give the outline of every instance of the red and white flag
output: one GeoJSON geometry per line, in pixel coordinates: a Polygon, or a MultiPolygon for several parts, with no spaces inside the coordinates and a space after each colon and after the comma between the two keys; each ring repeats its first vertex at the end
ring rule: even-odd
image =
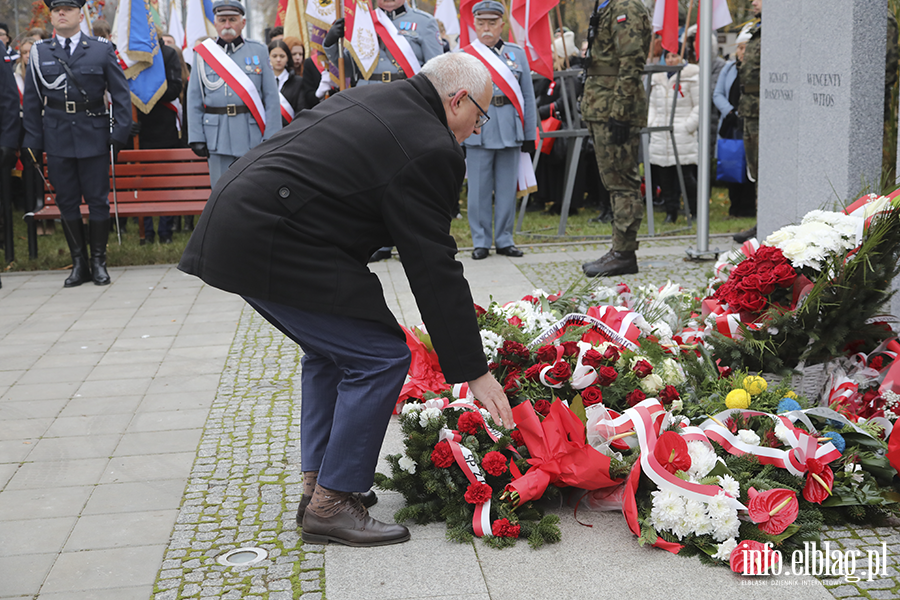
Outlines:
{"type": "Polygon", "coordinates": [[[661,35],[663,49],[673,53],[678,53],[679,43],[679,0],[656,0],[655,8],[653,18],[653,32],[661,35]]]}
{"type": "Polygon", "coordinates": [[[514,37],[519,45],[525,49],[531,70],[540,74],[553,81],[553,61],[551,28],[549,20],[549,12],[557,5],[559,0],[512,0],[511,4],[509,24],[514,37]]]}
{"type": "Polygon", "coordinates": [[[170,7],[170,13],[168,23],[168,34],[174,38],[178,46],[184,51],[187,47],[188,44],[186,34],[181,20],[180,11],[174,1],[170,7]]]}
{"type": "Polygon", "coordinates": [[[453,0],[437,0],[435,6],[434,17],[444,25],[445,32],[449,36],[456,36],[460,34],[460,23],[453,0]]]}
{"type": "Polygon", "coordinates": [[[474,17],[472,13],[472,7],[480,0],[460,0],[459,17],[460,24],[459,45],[460,48],[467,46],[477,39],[477,34],[474,28],[474,17]]]}

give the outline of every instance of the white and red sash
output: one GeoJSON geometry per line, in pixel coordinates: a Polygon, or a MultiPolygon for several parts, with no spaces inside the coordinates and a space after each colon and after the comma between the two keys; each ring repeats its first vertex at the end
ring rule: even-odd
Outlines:
{"type": "Polygon", "coordinates": [[[176,117],[176,126],[178,131],[181,132],[182,130],[183,112],[183,108],[180,101],[177,97],[176,99],[163,105],[166,106],[164,107],[175,113],[176,117]]]}
{"type": "Polygon", "coordinates": [[[399,32],[385,12],[378,7],[374,12],[376,18],[372,20],[379,38],[385,45],[388,51],[401,68],[407,77],[411,77],[419,72],[421,66],[410,44],[399,32]]]}
{"type": "Polygon", "coordinates": [[[199,53],[204,61],[231,87],[249,109],[260,128],[261,134],[265,135],[266,118],[265,120],[265,107],[256,87],[249,78],[213,39],[208,39],[195,47],[194,51],[199,53]]]}
{"type": "Polygon", "coordinates": [[[294,109],[290,104],[288,100],[279,92],[280,109],[282,117],[287,123],[291,123],[295,115],[294,109]]]}

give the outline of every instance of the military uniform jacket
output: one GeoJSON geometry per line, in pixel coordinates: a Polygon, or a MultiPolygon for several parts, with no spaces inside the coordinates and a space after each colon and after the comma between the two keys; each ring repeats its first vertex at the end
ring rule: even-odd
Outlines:
{"type": "MultiPolygon", "coordinates": [[[[17,148],[19,144],[19,138],[21,127],[19,115],[19,101],[17,87],[13,71],[9,69],[0,69],[0,147],[17,148]]],[[[6,55],[6,49],[0,40],[0,55],[6,55]]]]}
{"type": "Polygon", "coordinates": [[[282,128],[278,87],[269,62],[267,46],[252,40],[242,40],[229,56],[240,67],[257,89],[265,108],[266,125],[264,136],[251,113],[247,112],[234,115],[205,113],[204,106],[225,108],[229,105],[245,106],[241,99],[210,66],[204,62],[199,52],[194,52],[194,65],[188,87],[187,107],[188,143],[205,142],[210,153],[234,156],[241,156],[264,140],[270,138],[282,128]]]}
{"type": "MultiPolygon", "coordinates": [[[[518,45],[505,41],[500,48],[491,48],[510,69],[520,85],[524,100],[524,126],[516,108],[511,104],[497,106],[492,103],[489,107],[481,107],[487,110],[490,120],[481,130],[481,134],[473,134],[463,144],[468,147],[481,147],[485,149],[501,149],[521,146],[523,141],[536,139],[536,103],[530,69],[525,51],[518,45]]],[[[493,83],[493,97],[506,97],[497,85],[493,83]]]]}
{"type": "Polygon", "coordinates": [[[249,297],[272,301],[305,310],[386,323],[402,339],[403,334],[386,304],[379,278],[366,267],[369,256],[380,247],[396,245],[419,309],[436,348],[444,374],[452,382],[468,381],[488,372],[470,293],[450,230],[466,168],[462,150],[449,129],[440,96],[424,75],[382,86],[367,86],[342,92],[312,109],[300,112],[289,127],[236,161],[217,183],[178,266],[217,288],[249,297]]]}
{"type": "Polygon", "coordinates": [[[31,51],[28,69],[25,74],[25,90],[23,96],[23,116],[25,132],[23,147],[44,151],[49,155],[67,158],[88,158],[110,153],[110,116],[104,108],[69,113],[63,108],[45,106],[45,98],[49,101],[83,103],[85,99],[67,75],[60,61],[66,61],[78,82],[85,91],[90,102],[104,100],[107,90],[112,98],[112,113],[116,123],[111,137],[124,145],[129,136],[131,125],[131,99],[129,87],[123,71],[116,58],[113,45],[106,40],[82,34],[79,42],[69,57],[56,37],[35,42],[31,51]]]}
{"type": "Polygon", "coordinates": [[[758,22],[746,47],[744,58],[739,68],[739,79],[741,86],[741,97],[738,111],[741,117],[748,118],[759,118],[760,92],[761,33],[761,23],[758,22]]]}
{"type": "Polygon", "coordinates": [[[606,122],[610,117],[641,127],[646,126],[647,102],[642,76],[651,41],[652,29],[648,10],[640,0],[610,0],[598,8],[599,20],[590,52],[591,64],[587,71],[587,75],[582,103],[582,113],[584,121],[606,122]]]}
{"type": "MultiPolygon", "coordinates": [[[[410,44],[421,67],[430,59],[443,53],[443,48],[437,22],[433,16],[423,11],[405,5],[392,12],[386,12],[397,30],[410,44]]],[[[379,39],[379,59],[374,68],[371,80],[360,79],[355,85],[366,85],[370,83],[382,83],[381,73],[403,73],[401,69],[379,39]]],[[[334,65],[338,65],[338,44],[323,47],[327,57],[334,65]]],[[[345,61],[352,60],[349,52],[345,50],[345,61]]]]}

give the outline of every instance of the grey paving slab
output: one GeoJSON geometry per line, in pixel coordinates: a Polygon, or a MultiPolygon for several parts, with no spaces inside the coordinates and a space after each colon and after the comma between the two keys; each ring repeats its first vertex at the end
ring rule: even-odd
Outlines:
{"type": "Polygon", "coordinates": [[[92,336],[86,335],[77,335],[73,334],[65,339],[56,343],[47,351],[47,355],[62,355],[98,353],[106,352],[113,344],[115,340],[104,337],[100,339],[87,339],[92,336]]]}
{"type": "Polygon", "coordinates": [[[63,367],[62,366],[45,368],[39,367],[33,367],[16,382],[23,385],[42,383],[46,384],[72,382],[80,382],[90,373],[93,367],[89,366],[77,366],[63,367]]]}
{"type": "Polygon", "coordinates": [[[0,441],[0,463],[19,463],[23,461],[34,448],[34,440],[10,440],[8,441],[0,441]]]}
{"type": "Polygon", "coordinates": [[[97,482],[109,460],[105,458],[92,458],[90,459],[80,459],[53,461],[46,461],[22,464],[7,485],[7,490],[28,489],[86,485],[91,485],[97,482]]]}
{"type": "Polygon", "coordinates": [[[180,507],[185,487],[185,480],[180,478],[97,485],[90,489],[90,498],[82,511],[82,515],[89,515],[108,514],[122,512],[139,512],[156,510],[175,509],[180,507]]]}
{"type": "Polygon", "coordinates": [[[45,433],[54,420],[51,418],[35,418],[33,419],[14,419],[4,420],[2,429],[0,427],[0,441],[29,439],[39,437],[45,433]]]}
{"type": "Polygon", "coordinates": [[[11,386],[3,396],[0,401],[30,401],[43,400],[66,399],[70,398],[75,394],[79,384],[76,382],[66,382],[64,383],[41,383],[17,385],[11,386]]]}
{"type": "Polygon", "coordinates": [[[78,519],[73,517],[42,518],[4,522],[0,529],[0,557],[44,553],[51,551],[57,552],[61,550],[78,519]]]}
{"type": "Polygon", "coordinates": [[[111,434],[120,434],[124,432],[130,423],[132,416],[126,413],[121,414],[107,414],[84,416],[62,417],[57,418],[47,430],[44,435],[48,437],[60,437],[111,434]]]}
{"type": "Polygon", "coordinates": [[[168,411],[173,410],[208,408],[212,405],[217,390],[202,390],[190,392],[166,391],[155,394],[147,394],[144,398],[136,412],[168,411]]]}
{"type": "Polygon", "coordinates": [[[57,461],[71,459],[100,458],[107,458],[111,456],[121,437],[119,433],[103,434],[79,435],[66,437],[45,437],[36,442],[32,451],[28,456],[28,462],[57,461]]]}
{"type": "Polygon", "coordinates": [[[98,363],[98,366],[122,366],[135,364],[154,363],[159,363],[165,358],[170,350],[166,348],[148,348],[146,349],[140,349],[113,351],[105,353],[98,363]]]}
{"type": "Polygon", "coordinates": [[[183,376],[193,374],[218,374],[221,372],[224,360],[218,357],[206,359],[190,359],[176,356],[165,360],[160,364],[156,375],[160,377],[177,376],[183,376]]]}
{"type": "Polygon", "coordinates": [[[131,377],[142,378],[153,378],[159,371],[160,363],[155,361],[146,361],[128,364],[127,366],[119,364],[103,365],[93,367],[85,379],[85,381],[105,381],[122,379],[126,375],[131,377]]]}
{"type": "MultiPolygon", "coordinates": [[[[172,430],[151,431],[132,433],[127,433],[121,437],[113,455],[117,457],[178,452],[196,452],[203,428],[192,429],[186,428],[176,428],[172,430]]],[[[157,414],[155,413],[143,413],[147,414],[157,414]]]]}
{"type": "Polygon", "coordinates": [[[139,545],[166,544],[178,513],[174,508],[167,510],[149,510],[134,512],[80,516],[63,548],[64,552],[124,547],[133,547],[139,545]]]}
{"type": "MultiPolygon", "coordinates": [[[[11,370],[16,371],[28,369],[36,363],[39,357],[32,353],[18,353],[16,354],[0,356],[0,371],[4,371],[11,370]]],[[[21,346],[15,346],[12,348],[21,348],[21,346]]]]}
{"type": "Polygon", "coordinates": [[[15,370],[8,370],[0,371],[0,384],[8,386],[18,382],[22,377],[29,372],[24,369],[17,369],[15,370]]]}
{"type": "Polygon", "coordinates": [[[172,335],[158,336],[154,335],[153,332],[147,331],[139,337],[132,338],[122,337],[118,339],[111,345],[111,349],[115,351],[139,350],[150,349],[168,349],[176,338],[172,335]]]}
{"type": "Polygon", "coordinates": [[[185,375],[177,376],[155,377],[145,393],[151,394],[174,392],[188,392],[214,390],[218,389],[219,374],[199,374],[197,375],[185,375]]]}
{"type": "Polygon", "coordinates": [[[68,552],[61,554],[44,582],[41,592],[71,592],[120,587],[126,582],[131,586],[143,586],[152,585],[164,551],[164,545],[149,545],[145,546],[75,552],[68,552]]]}
{"type": "Polygon", "coordinates": [[[150,377],[137,377],[133,378],[109,380],[85,381],[78,389],[77,393],[84,397],[96,397],[141,394],[145,393],[152,384],[154,380],[150,377]]]}
{"type": "Polygon", "coordinates": [[[158,479],[186,478],[191,468],[194,458],[194,452],[184,452],[180,453],[118,457],[112,458],[99,481],[101,483],[110,483],[144,481],[150,481],[158,479]]]}
{"type": "Polygon", "coordinates": [[[95,397],[77,397],[69,400],[64,409],[59,413],[58,417],[73,417],[97,415],[124,414],[130,414],[134,412],[144,398],[142,395],[131,395],[127,396],[95,397]]]}
{"type": "Polygon", "coordinates": [[[199,333],[179,335],[175,340],[172,346],[174,348],[187,348],[200,346],[219,345],[229,345],[234,338],[233,332],[224,331],[215,333],[199,333]]]}
{"type": "Polygon", "coordinates": [[[0,490],[5,486],[18,470],[20,465],[11,463],[0,463],[0,490]]]}
{"type": "Polygon", "coordinates": [[[82,486],[21,490],[4,490],[0,495],[0,521],[49,518],[67,516],[78,516],[82,511],[94,488],[93,484],[82,486]]]}
{"type": "Polygon", "coordinates": [[[146,600],[151,597],[153,590],[153,585],[147,585],[143,586],[121,587],[99,590],[83,590],[76,592],[71,591],[52,593],[42,593],[37,596],[36,600],[146,600]]]}
{"type": "Polygon", "coordinates": [[[30,598],[37,594],[41,585],[57,558],[57,552],[36,554],[24,556],[9,556],[0,558],[0,571],[3,575],[0,579],[0,597],[6,597],[25,596],[30,598]]]}
{"type": "Polygon", "coordinates": [[[170,318],[166,318],[164,322],[160,321],[161,317],[151,317],[155,324],[148,326],[136,326],[129,323],[118,336],[118,340],[125,340],[137,338],[145,339],[149,337],[172,337],[178,335],[182,326],[180,322],[170,318]]]}
{"type": "Polygon", "coordinates": [[[0,421],[5,421],[13,419],[44,418],[52,418],[58,416],[61,410],[66,406],[69,401],[68,399],[57,399],[53,400],[13,401],[4,402],[0,402],[0,421]]]}
{"type": "Polygon", "coordinates": [[[40,368],[44,369],[51,368],[84,366],[94,366],[98,364],[105,355],[101,353],[82,353],[78,354],[58,355],[47,355],[41,356],[32,364],[36,368],[40,368]]]}

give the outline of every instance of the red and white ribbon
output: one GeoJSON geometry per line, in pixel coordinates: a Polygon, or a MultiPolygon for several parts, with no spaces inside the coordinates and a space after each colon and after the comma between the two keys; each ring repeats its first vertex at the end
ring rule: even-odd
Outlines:
{"type": "Polygon", "coordinates": [[[265,107],[256,87],[241,69],[213,39],[207,39],[195,47],[194,51],[199,53],[202,58],[227,84],[241,99],[250,110],[260,129],[262,135],[265,135],[266,120],[265,115],[265,107]]]}
{"type": "MultiPolygon", "coordinates": [[[[581,327],[588,326],[606,340],[626,349],[635,351],[639,348],[636,344],[637,337],[632,341],[596,317],[578,313],[570,313],[540,333],[528,346],[532,348],[542,345],[558,338],[570,327],[581,327]]],[[[632,331],[625,331],[630,335],[632,331]]]]}
{"type": "MultiPolygon", "coordinates": [[[[458,432],[443,428],[439,434],[439,440],[447,440],[457,464],[471,483],[486,483],[475,456],[468,448],[460,444],[462,437],[458,432]]],[[[489,497],[486,502],[475,506],[475,512],[473,516],[473,529],[476,536],[481,537],[492,535],[490,516],[491,499],[489,497]]]]}
{"type": "Polygon", "coordinates": [[[280,109],[282,117],[287,123],[291,123],[295,115],[294,109],[290,104],[288,100],[285,98],[281,92],[279,92],[280,109]]]}
{"type": "Polygon", "coordinates": [[[411,77],[419,72],[421,66],[409,42],[401,35],[385,12],[377,7],[374,12],[376,17],[373,21],[378,36],[394,59],[399,65],[407,77],[411,77]]]}

